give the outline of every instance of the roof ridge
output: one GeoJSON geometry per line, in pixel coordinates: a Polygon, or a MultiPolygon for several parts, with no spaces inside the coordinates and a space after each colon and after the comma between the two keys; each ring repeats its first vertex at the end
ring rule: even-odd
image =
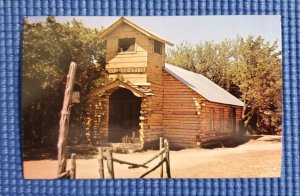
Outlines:
{"type": "Polygon", "coordinates": [[[126,18],[126,17],[123,16],[106,28],[104,30],[100,35],[100,37],[105,37],[108,33],[110,29],[114,28],[120,24],[121,24],[122,21],[133,28],[134,28],[147,36],[151,38],[159,41],[169,45],[172,46],[174,46],[174,44],[162,37],[157,35],[146,29],[138,25],[126,18]]]}

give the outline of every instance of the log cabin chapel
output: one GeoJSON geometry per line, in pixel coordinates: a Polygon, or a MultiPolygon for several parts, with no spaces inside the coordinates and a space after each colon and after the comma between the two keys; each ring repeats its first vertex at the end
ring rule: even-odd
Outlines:
{"type": "Polygon", "coordinates": [[[238,132],[242,112],[243,102],[238,99],[202,75],[194,73],[170,64],[165,63],[165,45],[173,46],[174,44],[135,24],[124,17],[122,17],[103,31],[100,38],[106,41],[106,69],[110,82],[89,95],[88,117],[86,130],[89,139],[96,145],[119,143],[133,143],[139,145],[143,148],[150,148],[158,144],[159,137],[169,138],[171,148],[186,148],[199,146],[208,141],[221,140],[238,132]]]}

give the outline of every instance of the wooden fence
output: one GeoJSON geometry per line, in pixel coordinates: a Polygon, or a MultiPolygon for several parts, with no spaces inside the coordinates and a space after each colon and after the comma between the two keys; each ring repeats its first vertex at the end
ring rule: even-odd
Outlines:
{"type": "Polygon", "coordinates": [[[165,162],[165,165],[167,177],[167,178],[171,178],[170,162],[169,147],[169,143],[167,139],[160,138],[160,151],[155,155],[148,160],[141,164],[128,162],[126,161],[120,160],[113,157],[112,149],[106,149],[106,155],[104,155],[103,148],[104,147],[100,147],[98,148],[99,154],[98,158],[99,166],[99,172],[100,178],[105,178],[104,173],[104,160],[106,160],[107,166],[108,179],[109,178],[115,178],[114,165],[114,163],[122,164],[126,164],[129,165],[128,169],[133,169],[142,167],[143,168],[150,168],[146,165],[148,164],[157,158],[161,159],[160,160],[155,166],[147,171],[138,178],[142,178],[146,176],[160,167],[160,178],[163,178],[163,167],[165,162]]]}
{"type": "MultiPolygon", "coordinates": [[[[157,169],[160,168],[160,178],[164,177],[164,171],[163,167],[165,163],[166,175],[167,178],[171,178],[170,162],[169,147],[169,143],[167,139],[160,138],[160,151],[155,155],[143,163],[141,164],[128,162],[123,160],[120,160],[113,157],[113,154],[112,149],[106,149],[106,155],[104,155],[104,151],[102,146],[98,148],[99,155],[98,153],[99,171],[100,178],[105,178],[104,174],[104,170],[105,166],[104,161],[106,161],[107,170],[108,178],[115,178],[114,165],[114,163],[122,164],[126,164],[129,165],[128,169],[143,168],[147,169],[150,168],[146,165],[153,161],[157,158],[159,158],[159,162],[153,167],[140,176],[139,178],[142,178],[146,176],[157,169]]],[[[75,179],[76,177],[76,154],[72,153],[71,156],[71,169],[62,173],[57,176],[57,179],[75,179]]]]}

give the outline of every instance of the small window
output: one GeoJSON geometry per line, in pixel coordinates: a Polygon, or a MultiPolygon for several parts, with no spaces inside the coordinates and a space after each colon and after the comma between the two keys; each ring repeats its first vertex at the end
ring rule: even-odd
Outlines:
{"type": "Polygon", "coordinates": [[[214,129],[214,109],[212,108],[209,109],[210,113],[210,130],[213,131],[214,129]]]}
{"type": "Polygon", "coordinates": [[[124,39],[119,39],[118,46],[118,52],[134,52],[135,50],[135,38],[122,38],[124,39]]]}
{"type": "Polygon", "coordinates": [[[219,116],[220,114],[220,130],[224,130],[224,109],[222,108],[221,107],[219,112],[220,112],[219,116]]]}
{"type": "Polygon", "coordinates": [[[162,54],[162,43],[158,41],[154,40],[154,51],[155,53],[162,54]]]}

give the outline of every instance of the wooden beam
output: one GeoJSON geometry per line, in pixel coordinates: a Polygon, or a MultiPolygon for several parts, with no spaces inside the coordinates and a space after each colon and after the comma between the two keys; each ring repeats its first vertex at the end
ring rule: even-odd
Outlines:
{"type": "Polygon", "coordinates": [[[144,177],[156,169],[163,164],[164,161],[166,161],[166,158],[165,158],[158,163],[158,164],[148,171],[139,177],[142,178],[144,177]]]}
{"type": "Polygon", "coordinates": [[[150,159],[143,163],[142,165],[145,165],[149,163],[155,159],[156,158],[163,154],[165,151],[165,149],[162,149],[161,151],[150,159]]]}
{"type": "Polygon", "coordinates": [[[141,167],[146,168],[148,168],[148,166],[146,166],[143,164],[138,164],[132,163],[125,161],[113,158],[113,162],[114,161],[120,164],[124,164],[131,165],[129,168],[129,169],[141,167]]]}

